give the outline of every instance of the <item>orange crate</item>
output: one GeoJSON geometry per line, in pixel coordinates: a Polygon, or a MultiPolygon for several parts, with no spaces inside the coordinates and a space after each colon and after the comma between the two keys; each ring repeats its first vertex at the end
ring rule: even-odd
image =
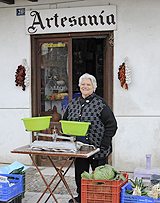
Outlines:
{"type": "Polygon", "coordinates": [[[128,182],[128,174],[125,173],[124,175],[126,178],[126,180],[125,181],[119,180],[94,180],[82,179],[81,182],[81,202],[84,203],[120,203],[120,196],[121,188],[124,184],[128,182]]]}

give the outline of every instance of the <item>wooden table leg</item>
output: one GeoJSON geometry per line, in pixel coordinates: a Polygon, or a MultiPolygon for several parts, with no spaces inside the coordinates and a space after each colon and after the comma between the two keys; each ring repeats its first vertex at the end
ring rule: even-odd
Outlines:
{"type": "Polygon", "coordinates": [[[43,175],[38,166],[34,160],[34,159],[30,153],[29,155],[31,159],[32,159],[33,163],[40,175],[44,182],[46,186],[46,189],[42,194],[38,200],[37,203],[39,203],[42,198],[47,190],[49,190],[51,196],[52,196],[56,203],[58,203],[58,202],[54,194],[53,194],[49,184],[48,184],[43,175]]]}
{"type": "MultiPolygon", "coordinates": [[[[56,169],[57,173],[56,175],[58,174],[60,178],[60,179],[52,191],[53,193],[57,187],[61,181],[62,181],[68,192],[71,196],[74,202],[75,203],[75,201],[72,193],[67,182],[66,181],[64,177],[65,175],[68,171],[72,165],[75,159],[76,158],[72,158],[72,160],[68,167],[67,168],[62,175],[62,171],[64,170],[62,170],[66,163],[70,158],[67,158],[63,165],[58,169],[54,163],[50,156],[48,156],[49,159],[55,169],[56,169]]],[[[47,202],[51,195],[49,195],[46,202],[47,202]]]]}

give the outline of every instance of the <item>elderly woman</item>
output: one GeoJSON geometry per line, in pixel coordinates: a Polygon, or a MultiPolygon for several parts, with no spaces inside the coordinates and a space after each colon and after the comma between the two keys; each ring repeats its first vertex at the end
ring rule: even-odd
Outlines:
{"type": "MultiPolygon", "coordinates": [[[[96,89],[97,87],[97,83],[95,77],[89,74],[85,73],[79,79],[79,84],[81,96],[72,100],[69,104],[64,114],[63,118],[64,120],[79,121],[91,122],[91,125],[88,131],[88,135],[84,137],[78,136],[76,139],[81,142],[91,144],[100,149],[100,151],[87,159],[83,158],[77,158],[75,161],[75,181],[76,183],[78,196],[74,198],[77,203],[81,202],[81,174],[85,171],[89,172],[90,165],[93,170],[98,166],[108,163],[108,156],[112,151],[112,138],[115,134],[117,129],[117,123],[113,113],[109,107],[104,100],[104,99],[95,94],[96,89]]],[[[74,203],[73,199],[69,199],[69,203],[74,203]]]]}

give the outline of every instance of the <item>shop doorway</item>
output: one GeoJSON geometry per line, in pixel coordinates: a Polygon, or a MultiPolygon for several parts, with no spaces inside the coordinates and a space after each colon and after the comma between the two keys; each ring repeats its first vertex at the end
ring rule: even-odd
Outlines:
{"type": "Polygon", "coordinates": [[[104,64],[104,44],[105,38],[103,37],[94,37],[92,38],[73,38],[72,43],[72,61],[73,59],[72,66],[73,90],[73,94],[77,93],[79,91],[78,84],[78,80],[81,75],[85,73],[87,73],[91,74],[95,76],[97,80],[97,88],[96,92],[99,96],[103,97],[104,96],[103,92],[103,84],[104,64]]]}
{"type": "MultiPolygon", "coordinates": [[[[78,80],[83,73],[90,73],[96,77],[98,85],[96,92],[99,96],[103,97],[111,108],[113,104],[113,32],[95,32],[91,33],[77,33],[63,34],[41,35],[35,35],[31,36],[31,57],[32,59],[31,64],[32,78],[31,76],[32,108],[32,116],[53,115],[53,110],[56,105],[59,114],[63,115],[61,105],[65,95],[67,95],[69,102],[74,96],[74,94],[79,93],[78,80]]],[[[49,163],[45,156],[39,156],[34,158],[38,165],[48,165],[49,163]]],[[[50,126],[48,133],[53,132],[54,127],[60,127],[60,123],[52,120],[50,126]]],[[[41,139],[45,140],[49,138],[41,136],[41,139]]],[[[33,135],[33,141],[36,139],[33,135]]]]}

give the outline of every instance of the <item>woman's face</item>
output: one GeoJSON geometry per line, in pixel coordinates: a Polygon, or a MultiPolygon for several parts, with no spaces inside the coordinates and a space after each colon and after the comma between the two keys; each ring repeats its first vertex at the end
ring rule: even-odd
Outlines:
{"type": "Polygon", "coordinates": [[[94,91],[93,85],[90,79],[83,79],[80,85],[80,90],[82,94],[82,97],[85,98],[92,94],[94,91]]]}

